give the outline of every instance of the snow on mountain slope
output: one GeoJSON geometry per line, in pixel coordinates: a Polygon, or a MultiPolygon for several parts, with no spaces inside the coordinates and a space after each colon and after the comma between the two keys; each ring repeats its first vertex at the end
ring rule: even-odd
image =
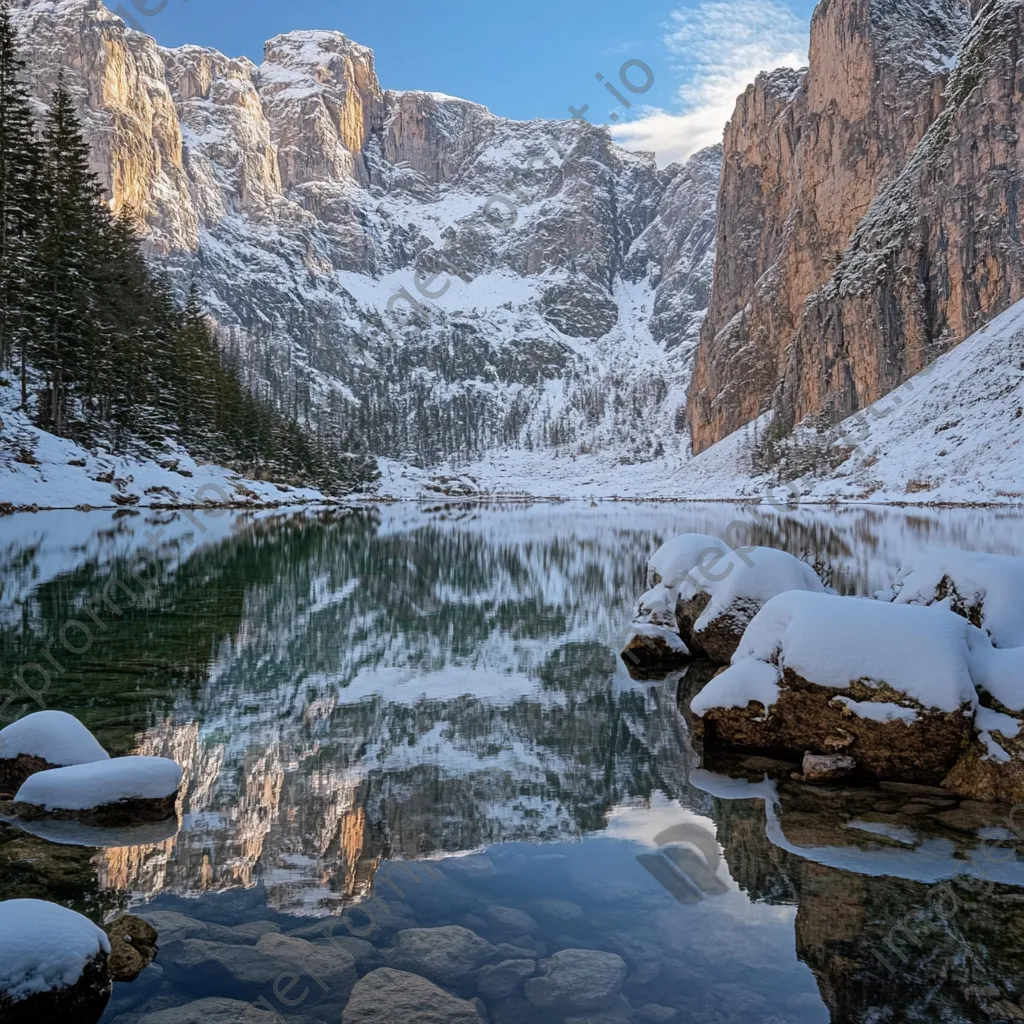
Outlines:
{"type": "Polygon", "coordinates": [[[160,462],[125,456],[116,456],[99,449],[86,449],[72,441],[40,430],[18,406],[18,389],[0,378],[0,426],[4,431],[4,445],[0,447],[0,513],[7,507],[73,508],[78,506],[107,507],[215,505],[230,504],[291,504],[326,501],[324,495],[315,490],[246,479],[234,471],[216,465],[196,463],[185,450],[175,445],[160,462]]]}
{"type": "Polygon", "coordinates": [[[710,292],[720,148],[660,172],[651,154],[631,154],[614,146],[605,130],[582,122],[509,121],[472,102],[425,92],[382,90],[371,51],[336,32],[291,32],[268,41],[261,65],[191,45],[167,50],[128,28],[97,0],[15,0],[14,19],[30,66],[33,94],[44,104],[62,68],[83,112],[96,167],[118,206],[129,204],[142,216],[149,250],[182,290],[195,279],[207,308],[223,324],[258,390],[313,424],[327,418],[342,425],[351,449],[423,467],[471,461],[493,451],[539,451],[566,459],[608,449],[637,462],[677,443],[691,355],[710,292]]]}
{"type": "MultiPolygon", "coordinates": [[[[556,497],[621,497],[789,502],[1024,503],[1024,305],[1021,301],[882,400],[833,427],[820,430],[805,424],[781,443],[783,471],[759,472],[753,456],[770,424],[770,413],[693,458],[685,434],[653,461],[634,464],[610,449],[555,462],[543,452],[496,451],[464,469],[464,477],[474,481],[481,494],[556,497]]],[[[381,492],[404,498],[430,495],[429,476],[389,464],[381,480],[381,492]]]]}
{"type": "Polygon", "coordinates": [[[791,464],[810,466],[790,483],[779,487],[767,475],[751,476],[750,452],[755,430],[765,430],[767,418],[725,439],[684,467],[672,482],[673,492],[704,497],[772,496],[781,501],[792,495],[808,501],[962,502],[1024,502],[1024,300],[1011,307],[958,346],[878,402],[823,433],[804,425],[793,434],[791,464]],[[816,468],[843,459],[833,471],[816,468]]]}

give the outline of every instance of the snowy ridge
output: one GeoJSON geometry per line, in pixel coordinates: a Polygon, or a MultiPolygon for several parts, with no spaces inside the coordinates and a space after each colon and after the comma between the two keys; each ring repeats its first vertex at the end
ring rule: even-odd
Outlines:
{"type": "Polygon", "coordinates": [[[82,109],[98,171],[114,192],[115,205],[129,202],[145,216],[150,250],[183,289],[192,279],[261,390],[314,425],[325,417],[345,423],[353,449],[424,468],[507,450],[573,457],[603,450],[637,463],[676,447],[690,359],[710,286],[720,150],[699,154],[686,166],[658,170],[652,154],[631,154],[613,145],[606,131],[582,122],[508,121],[471,102],[424,91],[386,91],[377,80],[372,52],[334,31],[290,32],[268,41],[260,66],[193,45],[164,50],[143,34],[127,31],[103,5],[83,0],[20,0],[13,15],[31,66],[33,91],[42,104],[62,67],[82,109]]]}

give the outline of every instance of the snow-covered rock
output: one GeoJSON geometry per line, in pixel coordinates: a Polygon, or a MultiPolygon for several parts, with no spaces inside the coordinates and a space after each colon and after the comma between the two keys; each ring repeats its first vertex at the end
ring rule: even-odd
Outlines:
{"type": "Polygon", "coordinates": [[[26,816],[49,814],[59,817],[84,819],[98,824],[161,820],[172,815],[182,776],[181,766],[166,757],[129,756],[41,772],[29,778],[16,793],[14,803],[16,812],[26,816]]]}
{"type": "Polygon", "coordinates": [[[985,631],[945,607],[908,604],[791,591],[770,600],[752,620],[729,667],[710,681],[690,703],[708,748],[760,749],[811,762],[812,773],[822,778],[819,757],[840,755],[854,761],[843,769],[881,778],[941,784],[952,791],[978,800],[1024,801],[1024,648],[996,648],[985,631]]]}
{"type": "Polygon", "coordinates": [[[792,590],[768,601],[748,626],[731,666],[707,684],[691,703],[691,712],[702,721],[705,742],[711,746],[774,750],[799,759],[807,752],[853,756],[860,771],[874,777],[936,783],[946,777],[971,737],[973,716],[978,700],[971,672],[976,658],[971,650],[985,637],[961,617],[944,610],[792,590]]]}
{"type": "Polygon", "coordinates": [[[810,565],[778,549],[751,546],[733,549],[720,539],[701,534],[685,534],[668,541],[651,556],[647,566],[648,591],[641,597],[630,640],[624,655],[646,655],[649,661],[662,653],[667,657],[690,654],[724,664],[729,662],[747,626],[766,601],[789,590],[825,592],[820,580],[810,565]]]}
{"type": "Polygon", "coordinates": [[[678,586],[685,574],[691,571],[703,556],[712,557],[723,548],[722,540],[703,534],[685,534],[673,538],[663,544],[648,560],[646,583],[648,589],[662,583],[671,586],[678,586]]]}
{"type": "Polygon", "coordinates": [[[98,1021],[110,996],[111,984],[107,962],[111,947],[106,934],[84,916],[56,904],[33,899],[17,899],[0,902],[0,1018],[11,1024],[35,1024],[40,1021],[68,1020],[88,1024],[98,1021]]]}
{"type": "Polygon", "coordinates": [[[993,647],[987,635],[981,630],[970,626],[967,638],[972,652],[972,670],[979,700],[974,723],[975,737],[944,783],[964,795],[977,799],[1019,803],[1024,800],[1024,647],[1005,649],[993,647]]]}
{"type": "Polygon", "coordinates": [[[676,615],[680,635],[692,650],[702,653],[715,662],[727,664],[737,649],[746,628],[765,603],[780,594],[790,591],[824,593],[824,586],[812,567],[784,551],[762,547],[744,548],[734,554],[720,544],[721,556],[715,563],[705,562],[703,569],[696,567],[685,575],[678,589],[676,615]]]}
{"type": "Polygon", "coordinates": [[[661,672],[676,662],[683,662],[691,656],[688,648],[675,628],[638,621],[633,624],[621,655],[631,667],[641,672],[651,669],[661,672]]]}
{"type": "Polygon", "coordinates": [[[30,714],[14,722],[0,731],[0,787],[18,787],[26,778],[39,771],[106,760],[110,757],[88,729],[73,716],[57,710],[45,710],[30,714]]]}
{"type": "Polygon", "coordinates": [[[988,633],[994,645],[1001,648],[1024,647],[1024,558],[950,549],[919,555],[903,567],[894,586],[894,601],[899,604],[940,604],[961,615],[988,633]]]}
{"type": "MultiPolygon", "coordinates": [[[[641,672],[652,669],[661,671],[691,657],[691,652],[680,636],[676,616],[677,588],[665,582],[657,582],[640,599],[638,610],[631,627],[622,655],[629,666],[641,672]]],[[[648,580],[658,574],[648,566],[648,580]]]]}

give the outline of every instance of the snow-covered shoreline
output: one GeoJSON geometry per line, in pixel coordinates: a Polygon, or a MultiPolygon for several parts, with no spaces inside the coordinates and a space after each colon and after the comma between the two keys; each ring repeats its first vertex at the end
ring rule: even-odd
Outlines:
{"type": "Polygon", "coordinates": [[[784,508],[805,505],[876,505],[902,507],[1015,507],[1024,504],[1019,453],[1024,437],[1024,373],[1007,390],[1006,368],[1024,364],[1024,302],[1017,304],[879,402],[821,435],[800,426],[795,444],[849,453],[827,474],[808,472],[786,484],[752,471],[750,455],[758,430],[764,432],[767,416],[693,458],[687,437],[681,434],[676,447],[654,461],[630,464],[613,448],[587,455],[555,457],[549,451],[496,450],[476,462],[454,468],[421,469],[388,459],[379,459],[380,479],[370,490],[335,499],[312,489],[251,480],[223,467],[198,464],[181,450],[156,463],[91,452],[67,440],[38,430],[18,410],[0,405],[5,423],[2,436],[15,442],[0,452],[0,511],[124,507],[183,508],[226,506],[262,508],[292,505],[412,502],[532,503],[580,500],[648,502],[726,502],[784,508]],[[19,461],[18,440],[26,438],[33,462],[19,461]]]}

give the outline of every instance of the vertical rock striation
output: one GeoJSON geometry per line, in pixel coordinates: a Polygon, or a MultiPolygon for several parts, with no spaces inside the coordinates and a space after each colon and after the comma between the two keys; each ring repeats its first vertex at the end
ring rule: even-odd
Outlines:
{"type": "MultiPolygon", "coordinates": [[[[888,302],[880,297],[867,316],[863,307],[842,323],[828,301],[859,238],[878,207],[878,197],[901,180],[940,116],[946,118],[955,88],[946,86],[963,47],[970,14],[962,0],[822,0],[812,18],[809,68],[803,72],[781,71],[763,75],[741,97],[725,135],[723,176],[719,204],[716,272],[708,318],[702,329],[690,392],[689,417],[695,451],[703,450],[775,403],[788,421],[828,407],[847,412],[875,399],[920,365],[914,341],[892,366],[871,362],[867,353],[901,350],[904,325],[883,312],[888,302]]],[[[894,273],[909,265],[920,286],[928,288],[929,268],[909,247],[895,260],[894,273]]],[[[904,195],[909,205],[902,220],[913,219],[932,199],[921,182],[904,195]]],[[[864,276],[859,285],[871,291],[878,283],[864,276]]],[[[932,359],[941,346],[920,351],[932,359]]]]}

